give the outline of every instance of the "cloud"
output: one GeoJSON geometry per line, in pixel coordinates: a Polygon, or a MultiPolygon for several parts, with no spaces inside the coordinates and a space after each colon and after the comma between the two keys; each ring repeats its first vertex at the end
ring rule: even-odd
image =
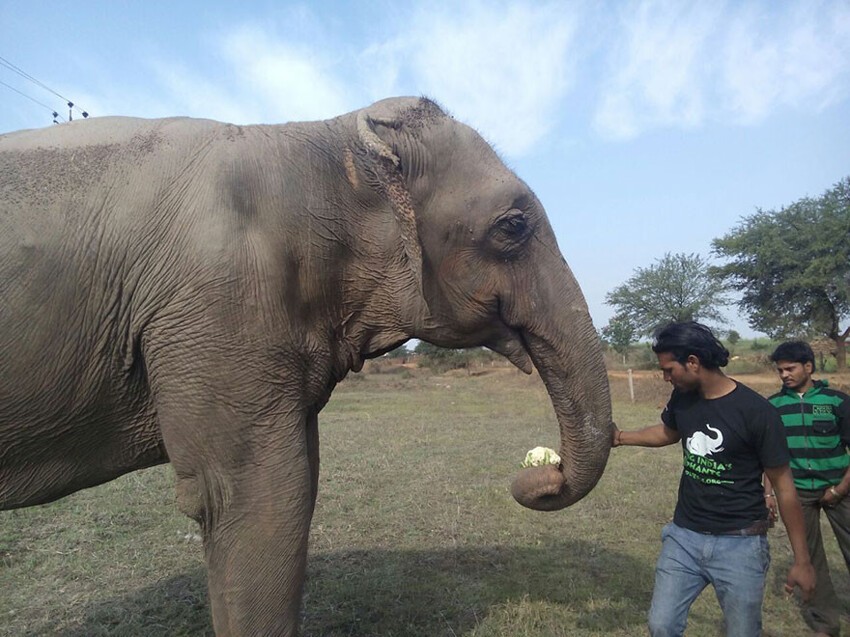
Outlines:
{"type": "Polygon", "coordinates": [[[556,125],[558,107],[575,82],[575,60],[568,55],[576,40],[579,14],[562,5],[550,4],[493,3],[485,4],[474,3],[461,9],[454,5],[450,9],[429,7],[418,12],[413,22],[415,29],[404,35],[410,46],[406,67],[412,85],[441,102],[460,119],[474,126],[508,156],[527,154],[556,125]]]}
{"type": "MultiPolygon", "coordinates": [[[[850,5],[837,1],[775,3],[765,0],[744,4],[706,0],[683,3],[670,0],[644,0],[605,4],[507,1],[450,3],[437,1],[356,16],[370,27],[357,32],[342,15],[331,21],[302,4],[269,21],[246,23],[202,36],[203,59],[179,58],[161,51],[149,57],[154,85],[139,86],[135,81],[120,92],[122,103],[91,112],[120,112],[153,116],[184,114],[241,123],[266,123],[329,118],[391,95],[428,95],[480,132],[510,159],[527,155],[581,117],[604,138],[626,140],[656,129],[689,129],[716,122],[744,125],[759,123],[781,108],[815,112],[846,98],[850,89],[850,5]]],[[[112,85],[103,95],[119,95],[112,85]]]]}
{"type": "Polygon", "coordinates": [[[616,30],[620,44],[614,47],[608,64],[610,76],[602,88],[601,102],[595,117],[596,128],[614,137],[630,138],[646,127],[675,123],[682,126],[694,126],[702,121],[704,109],[699,70],[702,52],[718,17],[716,9],[689,3],[675,5],[658,2],[641,2],[622,9],[616,30]]]}
{"type": "Polygon", "coordinates": [[[737,16],[729,30],[722,62],[720,91],[727,111],[743,123],[758,122],[779,106],[818,111],[847,96],[850,71],[850,6],[841,4],[807,3],[794,6],[784,14],[769,16],[749,10],[737,16]]]}
{"type": "MultiPolygon", "coordinates": [[[[179,115],[208,118],[237,123],[245,123],[256,120],[258,113],[252,109],[250,101],[246,103],[228,90],[225,84],[215,82],[213,79],[201,76],[182,64],[172,61],[152,60],[151,65],[158,81],[164,90],[158,100],[153,101],[149,98],[142,98],[145,110],[144,115],[148,117],[161,117],[179,115]]],[[[140,101],[135,102],[137,109],[140,101]]]]}
{"type": "Polygon", "coordinates": [[[359,105],[354,98],[349,83],[342,79],[342,71],[334,58],[322,55],[320,47],[313,47],[308,33],[301,33],[302,40],[286,37],[275,31],[274,26],[260,27],[250,24],[244,24],[207,40],[209,48],[203,69],[182,61],[153,57],[149,63],[160,87],[158,103],[148,103],[148,116],[172,115],[176,113],[244,124],[313,120],[334,117],[359,105]]]}
{"type": "Polygon", "coordinates": [[[336,75],[337,68],[334,60],[326,58],[316,49],[291,43],[275,37],[266,31],[253,27],[242,27],[226,37],[222,45],[222,51],[226,63],[230,65],[233,77],[251,94],[263,101],[261,112],[274,115],[269,121],[322,119],[336,116],[349,109],[351,105],[346,83],[336,75]]]}
{"type": "Polygon", "coordinates": [[[743,5],[712,2],[678,3],[654,0],[644,0],[623,6],[611,40],[621,42],[607,53],[600,51],[607,80],[602,83],[599,104],[592,123],[603,136],[625,140],[655,127],[693,128],[712,120],[745,124],[759,122],[780,107],[819,110],[847,96],[850,62],[850,6],[839,2],[760,3],[743,5]]]}
{"type": "Polygon", "coordinates": [[[216,88],[213,82],[194,77],[188,70],[160,69],[160,77],[173,96],[184,104],[206,104],[206,111],[229,113],[230,122],[279,121],[328,118],[392,95],[428,95],[444,105],[453,115],[475,127],[509,157],[528,153],[557,124],[559,104],[575,82],[575,56],[568,55],[577,38],[578,14],[557,4],[473,3],[464,5],[433,4],[416,8],[396,22],[386,21],[386,38],[364,42],[359,49],[346,45],[352,56],[340,51],[339,38],[305,14],[298,17],[306,27],[300,32],[281,34],[272,27],[242,25],[223,35],[217,45],[225,81],[247,106],[241,110],[232,106],[239,101],[216,88]]]}

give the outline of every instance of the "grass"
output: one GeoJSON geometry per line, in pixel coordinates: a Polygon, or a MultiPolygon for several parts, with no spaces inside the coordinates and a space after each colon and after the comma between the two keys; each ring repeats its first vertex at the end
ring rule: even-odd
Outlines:
{"type": "MultiPolygon", "coordinates": [[[[557,514],[528,511],[515,504],[509,494],[510,482],[527,449],[539,445],[557,447],[557,425],[540,378],[499,369],[480,375],[366,374],[344,382],[321,415],[322,473],[318,506],[313,522],[303,624],[305,636],[361,636],[572,637],[644,635],[661,527],[672,515],[682,457],[679,449],[616,449],[597,488],[579,504],[557,514]]],[[[169,467],[160,467],[132,474],[49,505],[0,513],[0,635],[129,636],[211,635],[202,552],[194,524],[176,511],[169,467]]],[[[780,591],[791,553],[782,527],[770,531],[773,559],[764,610],[766,635],[794,637],[807,633],[794,603],[780,591]]],[[[636,403],[629,402],[625,374],[611,374],[616,422],[625,429],[655,423],[669,391],[656,373],[639,373],[635,380],[636,403]]],[[[694,604],[687,636],[721,636],[719,608],[710,589],[694,604]]],[[[829,529],[825,530],[836,588],[848,606],[850,583],[829,529]]]]}

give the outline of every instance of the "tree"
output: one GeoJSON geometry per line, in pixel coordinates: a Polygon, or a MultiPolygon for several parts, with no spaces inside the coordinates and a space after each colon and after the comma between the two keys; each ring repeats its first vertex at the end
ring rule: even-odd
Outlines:
{"type": "Polygon", "coordinates": [[[423,365],[438,371],[444,371],[450,369],[468,368],[474,355],[474,351],[479,348],[467,348],[453,349],[440,347],[424,341],[420,341],[415,348],[415,353],[421,356],[423,365]]]}
{"type": "Polygon", "coordinates": [[[709,275],[709,264],[698,254],[668,253],[648,268],[638,268],[629,280],[606,295],[606,304],[616,307],[618,315],[631,321],[637,332],[651,336],[658,328],[670,322],[697,320],[726,323],[718,308],[728,304],[724,283],[709,275]]]}
{"type": "Polygon", "coordinates": [[[453,350],[447,348],[443,348],[425,341],[419,341],[415,347],[414,352],[422,356],[426,356],[434,358],[438,358],[450,356],[453,350]]]}
{"type": "Polygon", "coordinates": [[[738,306],[747,314],[750,326],[776,339],[794,336],[823,335],[835,342],[837,369],[846,369],[846,343],[850,333],[850,176],[838,183],[818,198],[803,198],[780,210],[758,210],[723,237],[712,241],[713,250],[719,256],[730,259],[729,263],[714,269],[714,274],[742,293],[738,306]]]}
{"type": "Polygon", "coordinates": [[[404,359],[412,353],[407,348],[405,344],[403,344],[384,354],[384,357],[390,359],[404,359]]]}
{"type": "Polygon", "coordinates": [[[618,353],[623,357],[623,364],[626,364],[626,355],[631,344],[635,339],[636,330],[633,322],[626,316],[616,315],[609,320],[608,324],[601,329],[601,336],[602,340],[613,348],[618,353]]]}
{"type": "Polygon", "coordinates": [[[741,340],[741,336],[739,332],[733,329],[730,329],[727,334],[727,341],[733,346],[737,344],[741,340]]]}

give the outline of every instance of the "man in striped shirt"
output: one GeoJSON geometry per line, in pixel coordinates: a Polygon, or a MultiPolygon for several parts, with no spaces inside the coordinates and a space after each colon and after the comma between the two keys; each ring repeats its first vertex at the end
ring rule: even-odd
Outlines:
{"type": "MultiPolygon", "coordinates": [[[[790,465],[805,518],[807,544],[816,573],[817,581],[814,595],[804,606],[804,618],[818,637],[839,637],[839,618],[841,613],[829,572],[820,529],[820,510],[824,511],[834,532],[848,569],[850,571],[850,498],[846,497],[850,491],[850,457],[847,452],[850,441],[850,396],[829,387],[827,380],[812,380],[816,362],[811,347],[803,341],[791,341],[780,344],[771,356],[782,383],[782,390],[768,398],[781,415],[791,457],[790,465]]],[[[768,505],[775,511],[768,483],[766,484],[768,505]]]]}

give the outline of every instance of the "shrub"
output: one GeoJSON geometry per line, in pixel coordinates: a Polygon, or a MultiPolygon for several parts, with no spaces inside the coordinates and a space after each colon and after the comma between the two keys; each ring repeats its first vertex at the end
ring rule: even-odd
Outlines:
{"type": "Polygon", "coordinates": [[[770,342],[768,341],[763,342],[758,340],[757,338],[754,338],[751,343],[751,349],[754,351],[762,351],[770,347],[770,342]]]}

